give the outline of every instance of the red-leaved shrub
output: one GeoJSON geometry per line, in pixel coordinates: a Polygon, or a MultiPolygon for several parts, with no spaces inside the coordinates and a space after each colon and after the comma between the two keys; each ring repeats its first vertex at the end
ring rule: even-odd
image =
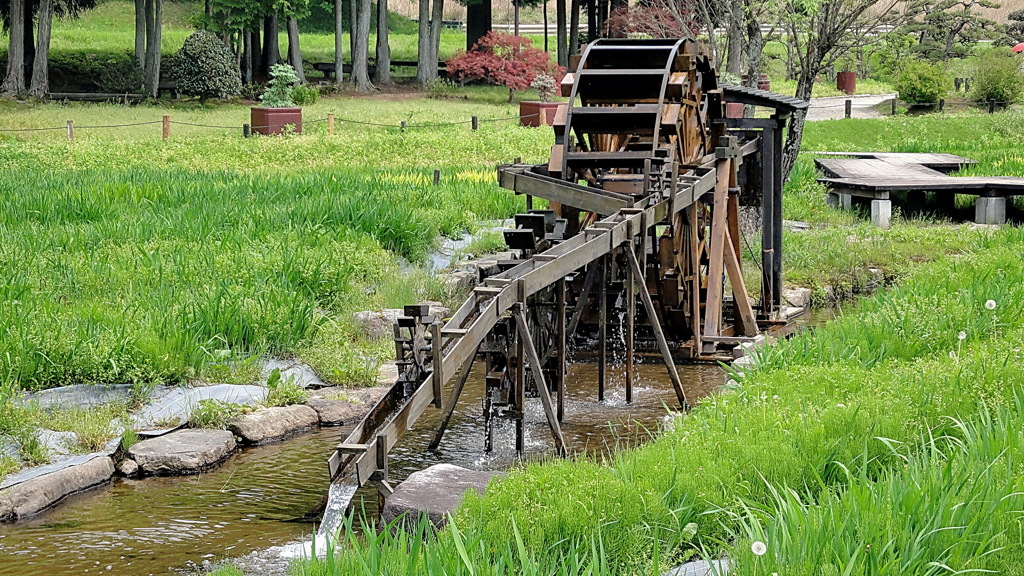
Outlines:
{"type": "Polygon", "coordinates": [[[533,47],[529,38],[493,31],[480,38],[471,50],[457,54],[447,61],[447,70],[450,78],[462,82],[469,80],[479,80],[492,84],[509,88],[509,102],[513,101],[514,91],[527,89],[539,74],[549,74],[559,82],[565,73],[565,68],[556,65],[545,51],[533,47]]]}

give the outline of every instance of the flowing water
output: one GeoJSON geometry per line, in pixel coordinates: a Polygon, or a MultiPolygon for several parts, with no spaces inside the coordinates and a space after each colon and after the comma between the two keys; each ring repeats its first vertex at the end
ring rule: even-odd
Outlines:
{"type": "MultiPolygon", "coordinates": [[[[317,526],[300,519],[318,503],[329,488],[326,461],[332,449],[348,432],[347,427],[322,430],[275,445],[246,449],[215,470],[198,476],[178,478],[118,479],[110,485],[74,497],[30,521],[0,526],[0,575],[109,574],[129,575],[168,574],[208,560],[236,557],[312,535],[317,526]]],[[[612,366],[604,403],[596,400],[597,367],[592,364],[572,364],[568,377],[563,430],[571,453],[599,453],[613,446],[642,442],[678,404],[662,364],[639,363],[632,404],[625,403],[622,366],[612,366]]],[[[391,480],[400,481],[413,472],[441,462],[477,469],[506,469],[517,462],[512,424],[496,426],[493,453],[484,454],[481,412],[482,372],[471,377],[438,452],[425,451],[439,419],[439,410],[429,410],[389,457],[391,480]]],[[[528,399],[526,459],[551,456],[551,435],[538,399],[528,399]]],[[[722,370],[714,366],[679,366],[689,402],[715,390],[725,380],[722,370]]],[[[370,515],[376,510],[376,496],[373,489],[362,488],[355,497],[370,515]]]]}

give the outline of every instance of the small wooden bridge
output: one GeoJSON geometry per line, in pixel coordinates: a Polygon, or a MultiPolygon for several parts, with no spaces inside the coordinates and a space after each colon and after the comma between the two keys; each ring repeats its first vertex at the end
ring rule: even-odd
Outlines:
{"type": "Polygon", "coordinates": [[[829,204],[850,208],[854,197],[871,198],[871,222],[877,226],[888,228],[891,216],[891,192],[923,193],[934,192],[942,205],[952,209],[956,194],[977,195],[975,222],[982,224],[1002,224],[1006,222],[1006,209],[1007,197],[1024,194],[1024,178],[1012,177],[956,177],[948,174],[977,163],[973,160],[952,154],[936,153],[863,153],[829,152],[824,154],[845,157],[816,159],[816,165],[827,176],[818,180],[830,188],[829,204]]]}

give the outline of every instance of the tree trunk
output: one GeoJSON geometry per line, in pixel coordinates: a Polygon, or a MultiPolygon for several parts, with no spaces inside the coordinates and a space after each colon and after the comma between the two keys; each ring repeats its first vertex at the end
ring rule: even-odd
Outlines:
{"type": "Polygon", "coordinates": [[[730,14],[727,31],[728,47],[726,71],[737,76],[742,75],[743,53],[743,34],[744,22],[743,13],[744,11],[743,0],[730,0],[730,14]]]}
{"type": "Polygon", "coordinates": [[[344,66],[343,49],[343,41],[344,31],[343,14],[344,6],[342,0],[334,0],[335,33],[334,44],[335,52],[334,56],[335,70],[335,84],[339,86],[343,83],[344,76],[343,71],[344,66]]]}
{"type": "Polygon", "coordinates": [[[140,69],[145,69],[146,37],[146,0],[134,0],[135,12],[135,55],[140,69]]]}
{"type": "Polygon", "coordinates": [[[258,25],[250,29],[249,32],[251,39],[251,52],[250,57],[251,67],[254,78],[261,76],[262,53],[261,40],[261,33],[260,28],[258,25]]]}
{"type": "Polygon", "coordinates": [[[269,74],[270,67],[280,62],[279,31],[279,19],[276,12],[265,17],[263,26],[264,36],[263,50],[261,68],[261,74],[265,76],[269,74]]]}
{"type": "Polygon", "coordinates": [[[213,18],[213,11],[212,4],[211,0],[205,0],[204,7],[204,12],[207,18],[213,18]]]}
{"type": "Polygon", "coordinates": [[[374,89],[368,74],[368,58],[371,11],[371,0],[358,0],[357,36],[354,51],[352,57],[355,88],[359,91],[370,91],[374,89]]]}
{"type": "MultiPolygon", "coordinates": [[[[514,35],[519,37],[520,33],[520,4],[519,0],[513,0],[514,12],[514,35]]],[[[511,102],[511,96],[510,99],[511,102]]]]}
{"type": "Polygon", "coordinates": [[[418,13],[418,48],[417,71],[417,81],[421,87],[426,88],[434,79],[436,75],[436,61],[431,56],[430,8],[429,0],[419,0],[418,13]]]}
{"type": "Polygon", "coordinates": [[[490,0],[472,0],[467,3],[467,8],[466,25],[467,29],[466,50],[471,50],[474,44],[482,37],[491,31],[492,27],[492,9],[490,0]]]}
{"type": "Polygon", "coordinates": [[[350,0],[349,7],[350,5],[350,20],[349,24],[350,42],[350,54],[355,54],[355,42],[357,35],[358,9],[357,0],[350,0]]]}
{"type": "MultiPolygon", "coordinates": [[[[745,85],[756,89],[761,76],[762,70],[763,39],[761,31],[760,22],[755,18],[750,17],[746,19],[746,29],[748,41],[747,50],[747,81],[745,85]]],[[[749,105],[745,107],[745,112],[744,116],[753,117],[754,111],[754,107],[749,105]]]]}
{"type": "Polygon", "coordinates": [[[299,32],[297,19],[293,17],[289,17],[287,21],[288,51],[288,62],[295,70],[299,82],[303,83],[307,83],[303,68],[302,54],[299,41],[299,32]]]}
{"type": "Polygon", "coordinates": [[[38,46],[36,50],[29,93],[38,98],[44,98],[49,91],[48,70],[48,63],[53,11],[53,5],[52,0],[40,0],[38,16],[38,46]]]}
{"type": "Polygon", "coordinates": [[[556,0],[556,55],[558,66],[568,67],[567,28],[566,0],[556,0]]]}
{"type": "Polygon", "coordinates": [[[161,53],[162,18],[162,0],[146,0],[146,49],[145,68],[145,88],[144,93],[148,96],[156,98],[158,92],[160,77],[161,53]]]}
{"type": "Polygon", "coordinates": [[[24,75],[27,83],[32,76],[32,72],[35,56],[34,21],[33,2],[30,0],[26,0],[26,8],[24,14],[24,36],[23,40],[24,48],[24,64],[25,70],[24,75]]]}
{"type": "Polygon", "coordinates": [[[26,6],[27,0],[11,0],[10,7],[10,23],[7,73],[0,89],[5,95],[16,96],[25,91],[24,58],[24,13],[26,6]]]}
{"type": "Polygon", "coordinates": [[[543,0],[543,18],[544,40],[544,51],[549,53],[549,29],[548,25],[549,21],[548,16],[548,4],[547,0],[543,0]]]}
{"type": "Polygon", "coordinates": [[[580,4],[580,0],[571,0],[570,5],[570,24],[568,33],[569,35],[569,55],[574,55],[579,54],[580,50],[579,43],[579,34],[578,32],[581,8],[580,4]]]}
{"type": "MultiPolygon", "coordinates": [[[[782,166],[783,181],[787,179],[795,163],[802,141],[802,137],[806,116],[806,110],[796,110],[793,114],[788,128],[786,141],[783,149],[782,166]]],[[[809,58],[804,61],[797,79],[796,98],[809,101],[812,93],[814,81],[820,71],[820,60],[809,58]]],[[[812,46],[807,49],[808,54],[817,53],[817,47],[812,46]]]]}
{"type": "Polygon", "coordinates": [[[253,47],[251,33],[247,30],[242,30],[240,33],[242,45],[240,51],[241,60],[240,65],[243,84],[251,84],[253,80],[252,55],[253,47]]]}
{"type": "Polygon", "coordinates": [[[439,51],[441,31],[443,27],[443,18],[444,0],[434,0],[432,9],[431,22],[431,54],[433,77],[436,78],[437,74],[437,65],[439,58],[439,51]]]}
{"type": "Polygon", "coordinates": [[[388,4],[387,0],[378,0],[377,9],[377,29],[375,57],[376,65],[375,80],[378,85],[389,85],[393,83],[390,68],[391,56],[389,42],[388,17],[388,4]]]}

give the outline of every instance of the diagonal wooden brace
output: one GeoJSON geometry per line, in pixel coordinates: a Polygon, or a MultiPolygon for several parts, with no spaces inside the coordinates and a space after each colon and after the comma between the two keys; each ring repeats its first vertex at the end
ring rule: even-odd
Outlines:
{"type": "Polygon", "coordinates": [[[566,447],[564,437],[561,430],[543,374],[543,369],[530,332],[527,326],[527,319],[523,310],[523,306],[520,302],[512,310],[520,338],[523,343],[525,352],[531,366],[531,371],[539,393],[547,419],[553,435],[557,451],[560,456],[566,456],[566,447]]]}

